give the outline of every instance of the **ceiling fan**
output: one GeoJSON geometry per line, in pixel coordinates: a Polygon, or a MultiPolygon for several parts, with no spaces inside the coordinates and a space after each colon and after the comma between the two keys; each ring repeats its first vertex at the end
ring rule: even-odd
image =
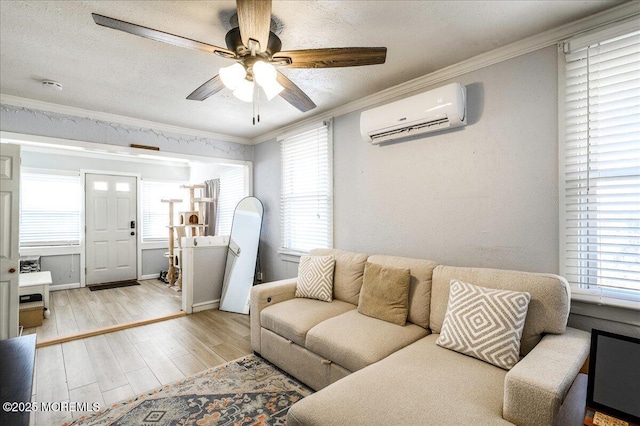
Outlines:
{"type": "Polygon", "coordinates": [[[296,85],[274,67],[291,68],[318,68],[345,67],[380,64],[386,61],[386,47],[363,47],[329,48],[281,51],[282,43],[278,36],[271,30],[271,20],[272,0],[236,0],[238,26],[230,30],[225,37],[227,48],[220,47],[101,15],[93,13],[93,18],[96,24],[150,39],[174,45],[215,54],[224,58],[235,60],[235,64],[220,69],[219,74],[210,79],[186,97],[190,100],[204,100],[226,87],[232,90],[235,96],[250,103],[258,93],[256,84],[262,88],[269,100],[278,95],[302,112],[308,111],[316,107],[315,103],[296,85]]]}

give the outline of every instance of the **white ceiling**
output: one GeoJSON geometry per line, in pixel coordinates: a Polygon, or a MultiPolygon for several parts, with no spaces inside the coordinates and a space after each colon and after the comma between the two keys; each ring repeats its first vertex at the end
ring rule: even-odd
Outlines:
{"type": "Polygon", "coordinates": [[[387,46],[387,63],[373,66],[332,69],[284,69],[284,73],[311,97],[319,107],[303,114],[280,98],[260,104],[261,124],[251,125],[252,105],[238,100],[226,89],[202,102],[185,100],[187,95],[232,62],[216,56],[160,43],[96,25],[90,16],[93,12],[224,47],[224,37],[230,26],[227,19],[235,12],[235,1],[2,1],[0,5],[0,93],[30,99],[244,138],[252,138],[483,53],[617,5],[616,1],[273,1],[273,16],[282,27],[280,34],[284,50],[330,47],[387,46]],[[46,90],[39,83],[44,79],[56,80],[65,86],[62,92],[46,90]]]}

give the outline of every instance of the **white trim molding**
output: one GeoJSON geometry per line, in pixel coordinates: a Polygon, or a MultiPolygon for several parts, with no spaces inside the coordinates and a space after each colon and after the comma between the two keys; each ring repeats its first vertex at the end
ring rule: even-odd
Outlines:
{"type": "Polygon", "coordinates": [[[67,284],[58,284],[54,285],[54,284],[49,285],[49,291],[56,291],[74,289],[82,287],[80,283],[71,283],[67,284]]]}
{"type": "Polygon", "coordinates": [[[155,273],[151,274],[142,275],[137,279],[140,280],[145,280],[158,279],[160,275],[159,273],[155,273]]]}
{"type": "Polygon", "coordinates": [[[73,155],[100,158],[110,157],[115,158],[119,161],[127,161],[163,165],[169,165],[173,167],[187,167],[196,163],[205,164],[214,163],[226,166],[235,166],[239,165],[252,166],[252,160],[241,160],[216,157],[202,156],[164,151],[146,151],[141,153],[139,149],[123,146],[99,143],[19,133],[0,131],[0,143],[11,143],[21,145],[25,150],[38,152],[63,153],[67,155],[73,155]]]}
{"type": "Polygon", "coordinates": [[[215,300],[196,303],[192,305],[192,313],[195,313],[207,310],[216,309],[219,307],[219,299],[215,300]]]}

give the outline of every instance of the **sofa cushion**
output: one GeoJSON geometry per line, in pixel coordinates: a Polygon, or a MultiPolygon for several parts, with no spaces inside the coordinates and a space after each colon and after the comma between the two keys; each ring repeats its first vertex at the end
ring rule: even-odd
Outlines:
{"type": "Polygon", "coordinates": [[[302,256],[299,263],[298,278],[295,295],[297,297],[309,298],[328,302],[332,302],[333,286],[333,278],[335,259],[331,256],[302,256]]]}
{"type": "Polygon", "coordinates": [[[529,293],[490,289],[476,286],[457,280],[452,280],[450,286],[450,293],[447,310],[440,336],[436,342],[440,346],[483,360],[503,369],[510,370],[519,360],[520,340],[530,298],[529,293]]]}
{"type": "Polygon", "coordinates": [[[569,313],[570,295],[569,285],[565,279],[556,275],[481,268],[456,267],[440,265],[434,268],[430,318],[430,327],[434,333],[440,333],[446,312],[449,295],[450,280],[455,279],[471,283],[475,285],[489,288],[528,292],[531,296],[521,340],[520,355],[524,356],[539,342],[544,333],[561,333],[565,331],[569,313]]]}
{"type": "Polygon", "coordinates": [[[304,347],[307,333],[310,329],[323,321],[344,313],[350,310],[355,310],[356,306],[339,300],[334,300],[329,303],[311,299],[301,298],[296,298],[274,304],[263,309],[260,314],[260,322],[263,327],[271,331],[304,347]]]}
{"type": "Polygon", "coordinates": [[[409,269],[381,265],[367,262],[365,266],[363,281],[358,304],[358,312],[365,315],[402,326],[404,326],[406,322],[408,310],[408,293],[410,281],[410,273],[409,269]]]}
{"type": "Polygon", "coordinates": [[[410,282],[407,320],[424,328],[429,328],[429,319],[431,298],[432,276],[434,268],[439,264],[435,262],[427,260],[381,255],[373,255],[368,258],[368,262],[383,265],[410,269],[410,282]]]}
{"type": "Polygon", "coordinates": [[[327,320],[310,329],[307,335],[305,347],[309,350],[351,371],[356,371],[380,360],[394,352],[412,343],[428,334],[427,330],[414,324],[408,324],[404,327],[360,314],[355,309],[327,320]]]}
{"type": "Polygon", "coordinates": [[[322,391],[311,395],[293,405],[288,412],[287,424],[291,426],[306,425],[388,424],[409,425],[484,425],[499,426],[512,424],[502,419],[503,391],[506,371],[478,360],[440,347],[434,343],[438,335],[426,337],[366,368],[358,371],[329,386],[322,391]]]}
{"type": "Polygon", "coordinates": [[[335,249],[314,249],[309,254],[313,256],[318,256],[333,255],[335,260],[333,298],[357,305],[363,277],[365,263],[368,255],[335,249]]]}

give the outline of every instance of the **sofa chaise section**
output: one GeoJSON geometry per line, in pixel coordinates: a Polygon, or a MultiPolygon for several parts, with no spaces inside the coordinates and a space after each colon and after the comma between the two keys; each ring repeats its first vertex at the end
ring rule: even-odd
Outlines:
{"type": "Polygon", "coordinates": [[[435,344],[438,335],[429,335],[380,361],[354,373],[318,392],[307,397],[293,405],[288,412],[287,425],[293,426],[390,425],[487,425],[495,426],[512,424],[502,418],[503,389],[506,371],[470,357],[440,347],[435,344]]]}
{"type": "Polygon", "coordinates": [[[488,425],[514,424],[519,425],[554,425],[559,408],[569,388],[587,357],[590,339],[588,333],[565,327],[569,312],[570,293],[567,281],[556,275],[478,268],[465,268],[439,265],[434,269],[431,291],[429,326],[433,333],[354,373],[295,404],[289,411],[288,425],[397,424],[405,425],[420,424],[447,425],[471,424],[488,425]],[[531,299],[522,334],[520,350],[522,358],[511,370],[507,371],[486,362],[440,347],[436,343],[446,315],[451,279],[463,280],[482,287],[529,292],[531,299]]]}

